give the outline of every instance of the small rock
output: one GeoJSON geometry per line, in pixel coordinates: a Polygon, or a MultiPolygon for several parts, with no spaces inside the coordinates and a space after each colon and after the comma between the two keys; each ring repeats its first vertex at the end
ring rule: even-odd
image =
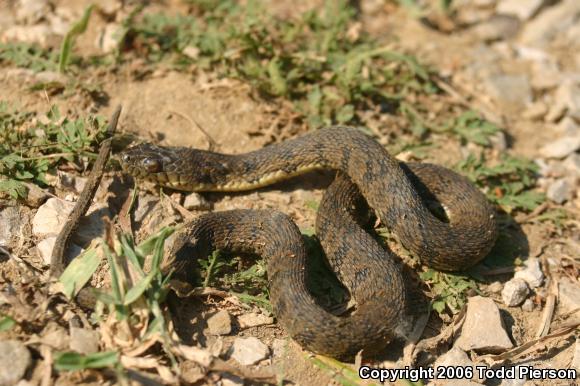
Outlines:
{"type": "Polygon", "coordinates": [[[547,158],[556,158],[560,159],[565,157],[579,149],[580,149],[580,134],[575,136],[569,136],[563,137],[555,141],[549,143],[540,148],[540,154],[547,158]]]}
{"type": "Polygon", "coordinates": [[[507,149],[508,145],[506,136],[504,132],[502,131],[498,131],[498,132],[489,137],[490,142],[493,148],[500,151],[504,151],[507,149]]]}
{"type": "Polygon", "coordinates": [[[221,385],[224,386],[243,386],[244,382],[242,378],[236,376],[231,374],[224,373],[221,378],[221,385]]]}
{"type": "Polygon", "coordinates": [[[555,100],[555,105],[562,106],[566,110],[566,114],[571,117],[576,119],[580,119],[580,86],[576,79],[568,79],[563,81],[556,91],[554,96],[555,100]]]}
{"type": "Polygon", "coordinates": [[[514,347],[505,330],[498,307],[492,299],[486,298],[479,296],[475,296],[468,299],[466,319],[462,327],[460,335],[454,345],[464,351],[475,350],[492,353],[499,352],[514,347]]]}
{"type": "Polygon", "coordinates": [[[544,117],[548,110],[548,108],[546,104],[540,101],[536,102],[535,102],[528,106],[526,110],[524,111],[522,115],[525,119],[536,120],[542,119],[544,117]]]}
{"type": "Polygon", "coordinates": [[[520,27],[520,23],[517,18],[507,15],[493,15],[492,17],[484,22],[478,24],[473,27],[473,31],[482,41],[490,42],[500,40],[508,40],[516,35],[520,27]]]}
{"type": "Polygon", "coordinates": [[[75,205],[74,203],[69,202],[56,198],[50,198],[47,202],[40,207],[33,218],[32,227],[32,233],[38,237],[47,236],[54,236],[58,234],[64,225],[75,205]]]}
{"type": "Polygon", "coordinates": [[[568,179],[564,178],[560,178],[555,181],[548,186],[546,194],[547,198],[556,203],[561,204],[571,199],[573,194],[573,186],[568,179]]]}
{"type": "Polygon", "coordinates": [[[264,325],[269,325],[274,323],[274,319],[272,317],[262,314],[252,313],[247,314],[243,314],[237,317],[238,323],[241,328],[246,328],[259,326],[264,325]]]}
{"type": "Polygon", "coordinates": [[[560,85],[562,78],[561,69],[553,58],[550,57],[549,59],[541,60],[533,62],[532,69],[532,78],[531,82],[532,86],[535,90],[543,91],[553,89],[560,85]]]}
{"type": "Polygon", "coordinates": [[[25,345],[19,341],[15,340],[4,340],[0,342],[0,386],[11,386],[17,383],[24,375],[31,362],[31,356],[29,351],[25,345]]]}
{"type": "Polygon", "coordinates": [[[119,44],[119,38],[122,28],[120,25],[109,23],[103,28],[101,33],[97,42],[97,47],[104,53],[112,53],[118,48],[119,44]]]}
{"type": "Polygon", "coordinates": [[[529,258],[525,263],[525,269],[516,272],[513,278],[519,278],[524,280],[528,284],[530,288],[536,288],[542,285],[544,278],[544,273],[542,272],[539,260],[536,258],[529,258]]]}
{"type": "Polygon", "coordinates": [[[185,197],[183,206],[189,210],[209,210],[211,206],[209,202],[202,196],[198,193],[193,192],[189,194],[185,197]]]}
{"type": "Polygon", "coordinates": [[[200,49],[199,48],[195,46],[190,45],[186,47],[185,47],[182,52],[183,54],[191,59],[195,60],[198,59],[200,53],[200,49]]]}
{"type": "Polygon", "coordinates": [[[246,366],[255,364],[268,357],[270,353],[268,347],[257,338],[253,337],[249,337],[247,338],[236,338],[230,350],[231,352],[231,357],[241,364],[246,366]]]}
{"type": "Polygon", "coordinates": [[[497,6],[496,11],[501,14],[509,14],[517,16],[519,19],[524,21],[529,19],[537,13],[540,8],[544,3],[545,0],[501,0],[497,6]]]}
{"type": "Polygon", "coordinates": [[[145,218],[151,214],[155,206],[160,202],[159,199],[151,195],[143,194],[139,194],[136,207],[134,213],[134,221],[139,224],[141,224],[145,218]]]}
{"type": "MultiPolygon", "coordinates": [[[[50,265],[51,261],[51,257],[57,237],[53,236],[44,239],[37,243],[36,247],[38,251],[41,258],[46,266],[50,265]]],[[[66,256],[67,261],[71,261],[75,257],[81,254],[85,250],[74,243],[68,247],[66,251],[66,256]]]]}
{"type": "Polygon", "coordinates": [[[230,315],[226,310],[221,310],[207,319],[208,333],[211,335],[227,335],[231,333],[232,329],[232,320],[230,315]]]}
{"type": "Polygon", "coordinates": [[[549,42],[561,31],[566,30],[576,22],[580,11],[580,3],[576,0],[564,0],[553,6],[547,8],[535,18],[526,23],[525,27],[521,35],[520,40],[525,44],[538,46],[542,46],[549,42]]]}
{"type": "Polygon", "coordinates": [[[575,369],[580,372],[580,338],[577,338],[576,340],[574,353],[572,362],[570,366],[570,367],[575,369]]]}
{"type": "Polygon", "coordinates": [[[18,25],[12,26],[4,30],[4,33],[0,37],[0,41],[22,42],[31,43],[36,43],[43,47],[45,47],[52,34],[51,28],[45,24],[38,24],[30,26],[20,26],[18,25]]]}
{"type": "Polygon", "coordinates": [[[78,176],[72,174],[59,171],[57,174],[57,186],[62,189],[72,190],[78,193],[82,192],[87,182],[87,178],[82,177],[78,176]]]}
{"type": "Polygon", "coordinates": [[[490,293],[494,293],[496,294],[501,292],[503,288],[503,286],[501,282],[497,281],[495,281],[488,286],[488,290],[490,293]]]}
{"type": "Polygon", "coordinates": [[[517,278],[513,278],[505,284],[501,294],[503,302],[508,306],[513,307],[518,306],[524,302],[529,293],[529,288],[526,282],[522,279],[517,278]]]}
{"type": "Polygon", "coordinates": [[[22,218],[19,207],[14,206],[8,206],[0,211],[0,246],[8,246],[15,237],[16,239],[21,237],[22,218]]]}
{"type": "Polygon", "coordinates": [[[576,153],[572,153],[562,162],[562,166],[569,172],[574,176],[580,176],[580,154],[576,153]]]}
{"type": "Polygon", "coordinates": [[[24,183],[27,189],[26,204],[33,208],[37,208],[45,202],[51,196],[47,192],[35,184],[31,183],[24,183]]]}
{"type": "Polygon", "coordinates": [[[70,344],[69,346],[71,350],[82,354],[89,354],[93,353],[98,352],[99,348],[99,341],[100,337],[98,332],[94,330],[75,327],[70,327],[70,344]]]}
{"type": "Polygon", "coordinates": [[[518,107],[524,106],[531,101],[531,88],[527,76],[523,74],[512,75],[506,74],[498,74],[496,75],[491,75],[484,80],[484,87],[493,99],[500,104],[509,104],[518,107]]]}
{"type": "Polygon", "coordinates": [[[272,353],[273,357],[277,358],[281,358],[286,352],[287,350],[287,346],[288,342],[286,340],[282,339],[274,339],[271,346],[272,348],[272,353]]]}
{"type": "Polygon", "coordinates": [[[191,360],[185,360],[180,363],[180,368],[181,376],[182,380],[188,384],[194,384],[206,377],[206,370],[196,362],[191,360]]]}
{"type": "Polygon", "coordinates": [[[580,126],[571,118],[567,116],[566,116],[556,125],[556,129],[561,133],[567,136],[574,136],[580,134],[580,126]]]}
{"type": "Polygon", "coordinates": [[[435,362],[433,366],[437,374],[437,368],[442,366],[445,367],[462,367],[464,368],[469,367],[473,367],[473,380],[479,382],[484,381],[478,377],[478,372],[476,371],[474,363],[472,362],[464,351],[456,347],[452,347],[448,352],[440,356],[435,362]]]}
{"type": "Polygon", "coordinates": [[[520,372],[521,371],[517,369],[521,366],[507,366],[506,369],[507,370],[515,367],[515,378],[511,379],[510,378],[502,379],[501,380],[500,386],[523,386],[527,384],[527,379],[525,376],[522,378],[519,377],[520,372]]]}
{"type": "Polygon", "coordinates": [[[580,282],[574,281],[567,277],[562,277],[558,283],[559,289],[558,304],[558,308],[561,308],[560,312],[569,312],[580,308],[580,282]]]}
{"type": "Polygon", "coordinates": [[[530,312],[532,312],[534,309],[534,304],[532,300],[528,298],[528,299],[525,300],[521,307],[523,311],[530,312]]]}
{"type": "Polygon", "coordinates": [[[19,6],[16,13],[16,19],[21,22],[25,24],[34,24],[41,20],[50,10],[50,8],[48,0],[19,0],[19,6]]]}

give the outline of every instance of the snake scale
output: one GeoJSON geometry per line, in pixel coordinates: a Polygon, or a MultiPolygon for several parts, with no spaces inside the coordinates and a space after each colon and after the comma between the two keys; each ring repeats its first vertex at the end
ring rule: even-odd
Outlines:
{"type": "Polygon", "coordinates": [[[353,128],[335,126],[313,131],[300,137],[243,154],[230,155],[182,147],[161,147],[144,143],[128,149],[121,156],[122,169],[135,177],[182,191],[238,191],[258,188],[315,169],[338,170],[337,176],[325,193],[318,210],[316,232],[331,267],[356,302],[356,311],[346,316],[335,316],[318,305],[305,285],[306,249],[299,230],[288,216],[277,211],[255,210],[238,210],[208,213],[189,222],[177,236],[169,255],[176,274],[185,277],[196,267],[196,258],[205,258],[215,249],[261,255],[266,259],[271,302],[277,318],[292,338],[309,350],[338,358],[350,358],[362,349],[367,354],[379,353],[394,337],[404,315],[406,297],[403,276],[392,254],[363,229],[363,213],[371,208],[382,222],[396,235],[404,247],[420,258],[423,263],[436,269],[450,271],[466,269],[483,259],[495,242],[498,231],[493,209],[482,193],[465,178],[443,167],[431,164],[400,162],[388,153],[383,146],[361,131],[353,128]],[[445,216],[433,214],[429,204],[435,201],[445,210],[445,216]]]}

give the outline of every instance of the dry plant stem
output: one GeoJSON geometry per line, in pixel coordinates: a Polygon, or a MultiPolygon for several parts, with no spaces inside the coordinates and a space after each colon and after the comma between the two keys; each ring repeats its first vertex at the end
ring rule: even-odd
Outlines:
{"type": "Polygon", "coordinates": [[[180,111],[171,110],[170,112],[181,117],[186,120],[193,126],[195,126],[198,130],[202,132],[207,139],[208,141],[208,149],[209,151],[213,151],[217,150],[218,146],[217,143],[201,125],[196,121],[192,118],[183,113],[179,112],[180,111]]]}
{"type": "Polygon", "coordinates": [[[81,219],[89,208],[93,198],[100,183],[107,161],[108,161],[112,145],[112,137],[116,129],[122,107],[118,106],[111,118],[107,130],[107,136],[109,137],[102,142],[98,156],[93,169],[90,174],[85,187],[81,193],[77,202],[74,208],[57,238],[54,247],[51,258],[50,276],[54,278],[58,277],[62,274],[66,267],[65,256],[65,252],[74,231],[77,227],[81,219]]]}
{"type": "MultiPolygon", "coordinates": [[[[478,358],[480,360],[490,365],[509,359],[512,360],[517,357],[521,356],[532,351],[535,347],[537,345],[549,340],[565,336],[568,336],[576,331],[580,327],[580,322],[575,322],[561,327],[552,333],[535,339],[512,349],[496,355],[485,355],[478,358]]],[[[543,347],[543,345],[539,345],[538,347],[543,347]]]]}

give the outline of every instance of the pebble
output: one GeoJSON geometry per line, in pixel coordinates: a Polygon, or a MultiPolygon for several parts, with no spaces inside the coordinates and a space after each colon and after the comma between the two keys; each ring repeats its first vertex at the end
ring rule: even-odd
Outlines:
{"type": "Polygon", "coordinates": [[[57,186],[61,189],[72,190],[78,193],[82,192],[87,182],[87,178],[74,175],[69,173],[58,171],[57,174],[57,186]]]}
{"type": "Polygon", "coordinates": [[[561,159],[566,157],[574,152],[580,148],[580,134],[574,136],[566,136],[549,143],[540,148],[540,153],[543,157],[548,158],[556,158],[561,159]]]}
{"type": "Polygon", "coordinates": [[[484,22],[477,24],[473,27],[473,31],[477,37],[484,41],[489,42],[500,40],[508,40],[516,35],[520,27],[520,23],[517,18],[507,15],[493,15],[492,17],[484,22]]]}
{"type": "Polygon", "coordinates": [[[492,283],[487,288],[490,293],[494,293],[496,294],[501,292],[503,288],[502,282],[496,281],[492,283]]]}
{"type": "Polygon", "coordinates": [[[580,12],[580,2],[577,0],[564,0],[557,4],[547,8],[532,20],[527,23],[520,37],[521,43],[537,46],[543,46],[554,38],[559,31],[565,30],[575,23],[580,12]]]}
{"type": "Polygon", "coordinates": [[[34,24],[42,19],[50,10],[50,6],[48,0],[19,0],[19,6],[16,12],[16,19],[24,24],[34,24]]]}
{"type": "Polygon", "coordinates": [[[561,165],[569,172],[573,175],[576,176],[580,176],[580,154],[576,153],[572,153],[563,161],[561,165]]]}
{"type": "Polygon", "coordinates": [[[512,348],[513,345],[505,330],[498,307],[492,299],[479,296],[469,297],[467,308],[466,318],[459,337],[456,341],[454,346],[458,347],[464,351],[475,350],[492,353],[501,351],[512,348]]]}
{"type": "Polygon", "coordinates": [[[531,120],[538,120],[542,119],[545,115],[547,113],[548,109],[547,105],[544,102],[538,101],[529,105],[526,109],[522,114],[523,118],[531,120]]]}
{"type": "Polygon", "coordinates": [[[29,350],[24,344],[17,340],[2,340],[0,343],[0,386],[11,386],[17,383],[24,375],[27,369],[31,364],[31,356],[29,350]]]}
{"type": "Polygon", "coordinates": [[[216,313],[207,319],[208,334],[213,335],[227,335],[231,333],[232,329],[232,320],[231,316],[226,310],[221,310],[216,313]]]}
{"type": "Polygon", "coordinates": [[[507,282],[506,282],[502,291],[501,294],[503,302],[508,306],[513,307],[521,305],[529,294],[529,288],[527,284],[523,279],[518,278],[514,278],[507,282]]]}
{"type": "Polygon", "coordinates": [[[210,203],[202,196],[198,193],[193,192],[189,194],[185,197],[183,206],[188,210],[207,210],[211,209],[210,203]]]}
{"type": "Polygon", "coordinates": [[[272,354],[274,358],[280,358],[284,356],[287,351],[287,347],[288,343],[286,340],[282,339],[274,339],[271,345],[272,349],[272,354]]]}
{"type": "Polygon", "coordinates": [[[14,206],[9,206],[0,211],[0,246],[6,246],[10,243],[13,238],[19,238],[22,225],[22,218],[19,207],[14,206]]]}
{"type": "Polygon", "coordinates": [[[234,375],[224,373],[221,378],[221,385],[224,386],[242,386],[245,384],[244,383],[243,379],[234,375]]]}
{"type": "Polygon", "coordinates": [[[35,184],[31,183],[25,183],[27,190],[27,195],[25,200],[27,205],[33,208],[37,208],[43,204],[51,196],[47,192],[35,184]]]}
{"type": "Polygon", "coordinates": [[[270,353],[269,348],[256,337],[250,337],[246,338],[236,338],[230,350],[231,354],[230,356],[239,363],[246,366],[255,364],[267,358],[270,353]]]}
{"type": "Polygon", "coordinates": [[[273,317],[262,314],[252,313],[244,314],[237,317],[238,325],[239,323],[240,328],[247,328],[259,326],[264,325],[269,325],[274,323],[273,317]]]}
{"type": "Polygon", "coordinates": [[[139,194],[136,207],[134,213],[133,218],[136,223],[141,224],[146,217],[152,212],[154,208],[160,201],[158,198],[151,195],[145,194],[139,194]]]}
{"type": "Polygon", "coordinates": [[[576,79],[570,78],[562,81],[554,96],[556,109],[563,109],[566,113],[569,116],[576,119],[580,119],[580,86],[576,79]]]}
{"type": "Polygon", "coordinates": [[[93,353],[98,352],[99,348],[99,342],[100,338],[99,334],[96,330],[74,327],[70,327],[70,342],[69,346],[71,350],[83,354],[89,354],[93,353]]]}
{"type": "Polygon", "coordinates": [[[542,285],[544,278],[544,274],[542,270],[540,265],[540,261],[536,258],[529,258],[525,263],[525,268],[516,272],[513,278],[519,278],[524,280],[528,284],[530,288],[536,288],[542,285]]]}
{"type": "Polygon", "coordinates": [[[523,311],[528,312],[532,312],[534,309],[534,304],[532,300],[528,298],[528,299],[525,300],[521,307],[523,311]]]}
{"type": "Polygon", "coordinates": [[[509,14],[517,16],[519,19],[524,21],[529,19],[537,13],[540,8],[544,3],[545,0],[501,0],[496,7],[496,11],[501,14],[509,14]]]}
{"type": "Polygon", "coordinates": [[[561,133],[567,136],[574,136],[579,134],[580,132],[580,127],[575,121],[575,120],[567,116],[566,116],[556,125],[556,129],[561,133]]]}
{"type": "MultiPolygon", "coordinates": [[[[57,237],[56,236],[52,236],[44,239],[37,243],[36,247],[41,258],[46,266],[50,265],[51,261],[51,257],[57,237]]],[[[84,250],[79,246],[73,243],[74,244],[70,244],[66,251],[66,256],[67,262],[71,260],[75,257],[81,254],[84,250]]]]}
{"type": "Polygon", "coordinates": [[[527,75],[523,74],[516,74],[512,75],[508,74],[497,74],[486,77],[483,82],[485,89],[494,100],[499,104],[507,104],[516,107],[520,107],[524,106],[531,101],[531,89],[527,75]]]}
{"type": "Polygon", "coordinates": [[[46,203],[40,206],[33,219],[32,226],[32,233],[38,237],[49,236],[53,236],[58,234],[64,225],[64,224],[74,207],[74,203],[56,198],[50,198],[46,203]]]}
{"type": "Polygon", "coordinates": [[[558,285],[559,292],[558,297],[558,307],[561,313],[568,312],[575,310],[580,308],[580,282],[574,281],[567,277],[562,277],[558,285]]]}
{"type": "Polygon", "coordinates": [[[549,184],[546,194],[547,198],[556,203],[561,204],[571,199],[574,191],[574,187],[567,178],[560,178],[549,184]]]}
{"type": "Polygon", "coordinates": [[[437,374],[437,368],[442,366],[445,367],[472,367],[474,375],[472,379],[477,382],[484,381],[478,377],[478,372],[476,371],[474,363],[472,362],[464,351],[456,347],[452,347],[449,351],[439,357],[435,362],[433,366],[437,374]]]}

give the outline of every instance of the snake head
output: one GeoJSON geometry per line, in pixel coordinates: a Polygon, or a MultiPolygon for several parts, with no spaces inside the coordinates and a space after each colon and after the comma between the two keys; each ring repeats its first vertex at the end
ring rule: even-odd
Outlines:
{"type": "Polygon", "coordinates": [[[164,186],[179,190],[192,191],[208,191],[217,190],[224,182],[229,171],[228,163],[224,155],[201,150],[181,147],[160,147],[146,142],[132,147],[120,154],[120,161],[123,171],[139,179],[149,181],[164,186]]]}

